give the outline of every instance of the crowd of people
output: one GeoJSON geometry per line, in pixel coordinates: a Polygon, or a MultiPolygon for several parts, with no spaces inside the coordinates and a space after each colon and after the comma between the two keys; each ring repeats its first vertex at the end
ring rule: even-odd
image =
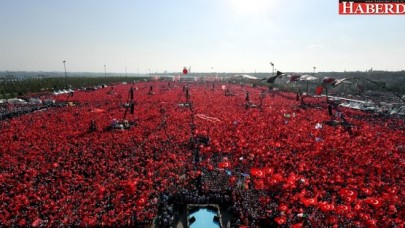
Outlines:
{"type": "Polygon", "coordinates": [[[37,104],[31,105],[33,104],[27,105],[14,105],[5,103],[1,103],[3,104],[0,104],[0,121],[7,119],[18,117],[23,115],[31,113],[36,111],[43,110],[48,108],[60,106],[60,104],[55,104],[51,103],[47,104],[37,104]]]}
{"type": "MultiPolygon", "coordinates": [[[[69,99],[78,105],[59,107],[0,121],[0,226],[109,226],[143,224],[156,224],[163,227],[179,220],[178,207],[190,203],[214,203],[226,205],[233,217],[231,223],[239,226],[260,227],[269,225],[290,226],[360,226],[399,227],[404,225],[404,166],[405,138],[404,123],[402,119],[383,118],[359,111],[342,109],[345,121],[353,126],[349,130],[342,125],[328,125],[325,121],[343,121],[334,115],[330,115],[326,102],[310,97],[305,98],[305,107],[295,99],[295,93],[277,92],[264,97],[261,88],[242,87],[230,84],[226,85],[235,96],[226,96],[221,87],[203,83],[189,84],[187,98],[181,83],[144,82],[135,84],[117,85],[111,90],[101,89],[90,92],[77,92],[69,99]],[[138,87],[134,94],[134,114],[126,114],[125,98],[131,88],[138,87]],[[245,108],[248,93],[250,103],[261,104],[261,108],[245,108]],[[137,123],[126,128],[123,123],[137,123]],[[121,123],[123,127],[110,127],[121,123]],[[180,106],[186,102],[191,106],[180,106]]],[[[67,95],[58,95],[56,101],[65,101],[67,95]]]]}

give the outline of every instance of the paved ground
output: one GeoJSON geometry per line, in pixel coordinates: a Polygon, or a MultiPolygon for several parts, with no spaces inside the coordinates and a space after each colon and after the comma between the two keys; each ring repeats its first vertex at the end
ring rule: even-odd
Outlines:
{"type": "MultiPolygon", "coordinates": [[[[223,228],[230,228],[231,215],[226,209],[228,208],[222,207],[219,205],[210,205],[219,208],[220,211],[219,216],[221,220],[221,224],[223,225],[223,228]]],[[[187,210],[186,208],[182,211],[180,220],[178,221],[176,227],[179,228],[187,227],[187,210]]],[[[205,204],[203,205],[197,205],[200,207],[205,207],[209,205],[205,204]]],[[[198,206],[196,205],[191,205],[194,206],[198,206]]]]}

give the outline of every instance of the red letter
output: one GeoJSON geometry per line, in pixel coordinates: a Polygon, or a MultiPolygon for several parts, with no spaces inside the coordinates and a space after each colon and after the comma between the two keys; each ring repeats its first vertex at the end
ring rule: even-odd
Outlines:
{"type": "Polygon", "coordinates": [[[376,11],[374,7],[374,4],[367,4],[366,7],[366,13],[368,14],[372,14],[376,13],[376,11]]]}
{"type": "Polygon", "coordinates": [[[349,5],[347,5],[347,2],[343,2],[342,5],[343,3],[343,14],[348,14],[347,9],[351,10],[350,11],[349,14],[352,14],[353,12],[353,2],[349,2],[349,5]]]}

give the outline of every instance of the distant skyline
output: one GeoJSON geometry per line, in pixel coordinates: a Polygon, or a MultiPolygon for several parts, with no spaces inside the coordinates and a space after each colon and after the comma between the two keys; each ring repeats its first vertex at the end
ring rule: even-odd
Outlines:
{"type": "Polygon", "coordinates": [[[67,1],[53,0],[0,0],[0,71],[64,71],[64,60],[68,72],[117,72],[139,73],[158,72],[179,72],[185,67],[191,67],[192,72],[272,72],[270,62],[274,62],[274,68],[286,72],[312,72],[316,66],[316,72],[337,71],[364,71],[369,69],[395,71],[405,70],[405,16],[362,15],[352,16],[338,14],[338,1],[312,0],[177,0],[170,1],[156,0],[71,0],[67,1]]]}

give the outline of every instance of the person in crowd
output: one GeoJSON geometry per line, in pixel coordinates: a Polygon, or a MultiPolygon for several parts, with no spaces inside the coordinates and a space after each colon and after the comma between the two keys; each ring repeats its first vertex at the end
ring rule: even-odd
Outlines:
{"type": "Polygon", "coordinates": [[[98,131],[97,130],[96,121],[93,119],[92,119],[90,124],[89,131],[90,132],[98,131]]]}
{"type": "Polygon", "coordinates": [[[123,120],[123,128],[125,129],[129,129],[130,128],[130,124],[128,120],[123,120]]]}
{"type": "Polygon", "coordinates": [[[328,107],[328,114],[329,116],[333,116],[333,109],[332,104],[329,103],[327,107],[328,107]]]}

